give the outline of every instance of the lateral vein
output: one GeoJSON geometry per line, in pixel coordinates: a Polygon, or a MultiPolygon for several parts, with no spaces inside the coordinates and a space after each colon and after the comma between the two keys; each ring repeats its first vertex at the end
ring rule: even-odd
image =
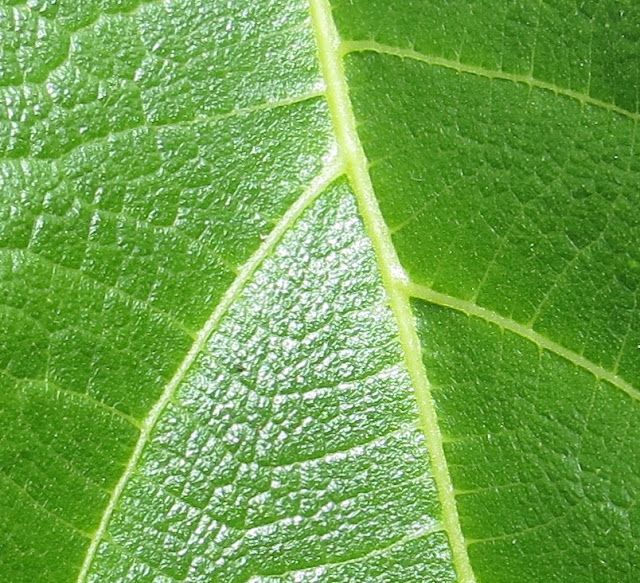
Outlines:
{"type": "Polygon", "coordinates": [[[404,283],[407,294],[430,303],[450,308],[470,316],[480,318],[518,335],[532,342],[541,348],[557,355],[592,374],[598,379],[603,380],[620,389],[636,400],[640,400],[640,391],[618,375],[593,362],[587,358],[569,349],[537,332],[530,327],[470,301],[463,300],[446,294],[435,291],[425,286],[412,283],[404,283]]]}
{"type": "Polygon", "coordinates": [[[450,475],[444,453],[442,437],[427,375],[421,360],[421,349],[408,297],[399,283],[406,279],[392,242],[390,233],[379,208],[369,173],[368,162],[358,134],[347,83],[342,63],[343,46],[332,16],[329,0],[309,0],[313,26],[316,37],[320,64],[327,85],[327,99],[340,152],[344,159],[347,173],[355,193],[366,230],[373,244],[381,275],[398,328],[406,364],[412,380],[421,421],[430,453],[434,479],[437,485],[442,507],[442,522],[451,544],[453,563],[461,583],[474,583],[475,579],[469,559],[462,531],[450,475]]]}
{"type": "Polygon", "coordinates": [[[344,166],[339,157],[333,154],[331,158],[326,162],[324,170],[313,180],[294,204],[290,207],[267,237],[240,270],[235,280],[227,290],[216,308],[196,336],[191,348],[174,374],[164,388],[160,397],[142,424],[139,438],[122,475],[114,489],[108,504],[103,514],[98,528],[93,536],[76,583],[85,582],[101,541],[105,534],[112,515],[141,457],[143,451],[162,412],[200,353],[230,307],[238,297],[257,269],[272,252],[276,245],[301,215],[330,184],[344,173],[344,166]]]}
{"type": "Polygon", "coordinates": [[[344,54],[359,52],[374,52],[422,62],[433,66],[437,66],[490,79],[500,79],[549,91],[578,101],[583,104],[589,105],[622,115],[636,121],[640,120],[640,114],[608,102],[593,97],[585,93],[562,87],[552,83],[540,80],[529,74],[520,74],[494,70],[467,64],[437,56],[424,54],[414,50],[400,48],[371,41],[347,41],[341,46],[344,54]]]}

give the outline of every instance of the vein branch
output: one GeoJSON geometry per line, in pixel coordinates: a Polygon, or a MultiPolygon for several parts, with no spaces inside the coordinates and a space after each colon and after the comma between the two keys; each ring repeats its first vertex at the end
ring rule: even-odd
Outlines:
{"type": "Polygon", "coordinates": [[[142,424],[138,440],[122,475],[115,487],[96,531],[93,536],[76,583],[85,583],[99,546],[106,532],[111,518],[130,478],[134,472],[142,455],[145,445],[149,442],[154,428],[162,412],[172,398],[198,356],[205,347],[210,336],[216,330],[227,311],[238,298],[242,291],[261,264],[272,252],[277,244],[302,214],[331,183],[344,173],[344,166],[335,154],[326,164],[324,170],[312,181],[299,198],[287,211],[257,250],[244,265],[216,308],[196,336],[191,348],[174,374],[164,388],[160,397],[142,424]]]}
{"type": "Polygon", "coordinates": [[[421,420],[430,453],[433,475],[438,488],[442,509],[442,522],[451,544],[453,563],[461,583],[474,583],[475,579],[471,566],[462,532],[452,483],[444,453],[442,437],[428,379],[421,358],[421,349],[408,297],[400,284],[406,278],[392,243],[390,232],[383,219],[369,174],[368,162],[358,134],[342,60],[342,43],[333,20],[329,0],[309,0],[313,26],[318,47],[319,59],[327,89],[327,99],[340,152],[344,160],[347,173],[357,199],[365,227],[374,247],[382,280],[398,325],[399,335],[405,357],[405,362],[412,379],[421,420]]]}
{"type": "Polygon", "coordinates": [[[532,342],[541,348],[557,355],[592,374],[599,380],[603,380],[627,393],[634,399],[640,401],[640,391],[618,375],[593,362],[587,358],[569,349],[537,332],[532,328],[474,303],[441,293],[424,286],[412,283],[404,283],[405,289],[409,295],[426,301],[430,303],[450,308],[471,316],[479,318],[496,325],[503,329],[514,333],[532,342]]]}
{"type": "Polygon", "coordinates": [[[500,79],[549,91],[604,110],[616,113],[636,121],[640,120],[640,113],[631,111],[611,103],[595,98],[590,95],[535,78],[530,74],[520,74],[488,69],[437,56],[425,54],[411,49],[405,49],[383,44],[373,41],[346,41],[341,44],[341,50],[344,55],[357,52],[374,52],[422,62],[433,66],[437,66],[490,79],[500,79]]]}

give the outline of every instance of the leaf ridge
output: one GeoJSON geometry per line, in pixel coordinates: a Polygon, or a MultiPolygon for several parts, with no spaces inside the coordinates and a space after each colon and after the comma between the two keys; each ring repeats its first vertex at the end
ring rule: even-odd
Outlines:
{"type": "Polygon", "coordinates": [[[491,80],[496,79],[510,81],[517,84],[523,84],[555,93],[578,101],[582,104],[586,104],[621,115],[637,122],[640,118],[640,112],[635,112],[593,97],[585,93],[562,87],[555,84],[537,79],[530,74],[520,74],[494,70],[467,64],[437,56],[425,54],[411,49],[405,49],[384,44],[373,41],[344,41],[341,46],[341,55],[358,52],[374,52],[398,57],[404,59],[410,59],[453,70],[486,78],[491,80]]]}
{"type": "Polygon", "coordinates": [[[461,583],[475,583],[475,577],[470,563],[458,513],[452,482],[444,452],[442,438],[428,378],[421,359],[421,348],[409,299],[400,283],[407,279],[392,243],[390,232],[382,216],[375,194],[369,171],[368,161],[358,134],[342,60],[341,41],[333,17],[329,0],[309,0],[312,24],[316,38],[320,66],[327,88],[326,96],[340,154],[343,158],[347,174],[354,191],[366,231],[372,242],[383,283],[398,326],[398,333],[408,371],[411,377],[423,429],[427,442],[436,483],[442,507],[442,521],[451,546],[453,563],[461,583]]]}
{"type": "Polygon", "coordinates": [[[139,438],[122,475],[115,487],[96,531],[93,536],[78,577],[77,583],[85,582],[101,541],[107,529],[112,515],[138,462],[160,416],[209,338],[215,330],[230,307],[262,263],[271,253],[282,237],[303,213],[329,185],[344,173],[344,167],[340,159],[334,154],[326,161],[324,169],[309,185],[297,200],[286,212],[267,237],[240,270],[238,275],[198,334],[190,349],[172,377],[165,386],[159,399],[151,409],[143,423],[139,438]]]}
{"type": "Polygon", "coordinates": [[[613,372],[593,362],[587,358],[569,349],[539,333],[532,328],[475,303],[442,293],[422,285],[413,283],[404,283],[407,295],[424,300],[430,303],[450,308],[474,317],[480,318],[518,335],[532,342],[541,348],[559,356],[594,375],[597,379],[605,381],[615,386],[626,393],[634,399],[640,401],[640,390],[613,372]]]}

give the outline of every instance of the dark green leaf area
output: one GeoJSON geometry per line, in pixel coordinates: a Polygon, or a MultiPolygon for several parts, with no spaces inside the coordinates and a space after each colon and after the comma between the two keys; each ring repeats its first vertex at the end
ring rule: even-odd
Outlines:
{"type": "Polygon", "coordinates": [[[640,168],[635,146],[636,122],[627,116],[542,88],[458,71],[409,59],[367,52],[348,55],[347,62],[361,135],[371,164],[372,179],[401,260],[414,282],[487,308],[527,326],[636,385],[640,379],[640,361],[637,357],[640,340],[640,313],[636,307],[640,283],[640,191],[637,186],[640,168]]]}
{"type": "Polygon", "coordinates": [[[432,57],[438,57],[489,71],[524,75],[590,96],[633,112],[640,111],[638,88],[640,81],[640,5],[634,0],[617,0],[613,2],[558,0],[543,2],[536,0],[521,0],[517,2],[496,2],[492,0],[474,0],[463,3],[449,0],[405,0],[398,2],[383,0],[334,0],[334,15],[342,36],[348,40],[366,40],[413,50],[432,57]]]}
{"type": "Polygon", "coordinates": [[[470,556],[479,583],[509,583],[519,578],[534,583],[557,581],[616,583],[636,578],[640,515],[636,504],[640,491],[637,469],[640,465],[640,426],[637,400],[558,355],[548,352],[531,341],[483,320],[416,300],[414,304],[424,347],[424,361],[434,385],[434,396],[442,422],[444,444],[470,556]]]}

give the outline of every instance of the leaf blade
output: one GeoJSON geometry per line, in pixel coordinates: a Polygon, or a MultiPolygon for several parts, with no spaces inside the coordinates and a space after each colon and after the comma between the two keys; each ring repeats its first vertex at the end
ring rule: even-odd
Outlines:
{"type": "Polygon", "coordinates": [[[424,440],[391,313],[387,306],[370,245],[357,216],[353,198],[343,181],[325,191],[264,262],[230,308],[164,412],[111,519],[87,580],[100,581],[131,577],[141,580],[174,579],[207,580],[214,576],[229,581],[284,581],[296,576],[339,578],[350,572],[375,580],[390,571],[398,578],[419,581],[439,573],[447,580],[453,580],[446,539],[439,523],[439,501],[428,466],[424,440]],[[418,560],[403,550],[407,545],[414,550],[422,538],[429,553],[421,552],[418,560]],[[390,563],[389,554],[400,553],[404,560],[390,563]],[[274,324],[273,312],[281,314],[274,324]]]}
{"type": "Polygon", "coordinates": [[[1,5],[0,170],[0,252],[2,325],[0,425],[11,429],[0,443],[1,532],[0,575],[11,582],[73,580],[92,538],[81,579],[150,581],[227,579],[244,581],[453,580],[502,581],[635,581],[637,480],[635,395],[639,377],[637,156],[639,12],[631,3],[472,3],[462,7],[427,0],[310,2],[291,1],[206,5],[172,2],[1,5]],[[335,156],[337,142],[354,192],[341,181],[323,192],[307,213],[295,199],[335,156]],[[298,376],[278,369],[324,353],[328,344],[336,351],[298,376]],[[421,434],[406,372],[410,370],[427,440],[421,434]],[[213,332],[208,350],[187,356],[201,326],[200,345],[213,332]],[[290,302],[301,294],[314,299],[306,314],[290,302]],[[304,345],[294,334],[306,330],[325,343],[304,345]],[[277,402],[287,430],[275,433],[278,418],[266,401],[277,402]],[[318,12],[341,32],[318,32],[318,12]],[[319,313],[332,315],[324,328],[314,329],[319,313]],[[269,463],[250,472],[252,454],[269,463]],[[353,323],[342,309],[358,305],[353,323]],[[345,356],[357,344],[366,356],[345,356]]]}

